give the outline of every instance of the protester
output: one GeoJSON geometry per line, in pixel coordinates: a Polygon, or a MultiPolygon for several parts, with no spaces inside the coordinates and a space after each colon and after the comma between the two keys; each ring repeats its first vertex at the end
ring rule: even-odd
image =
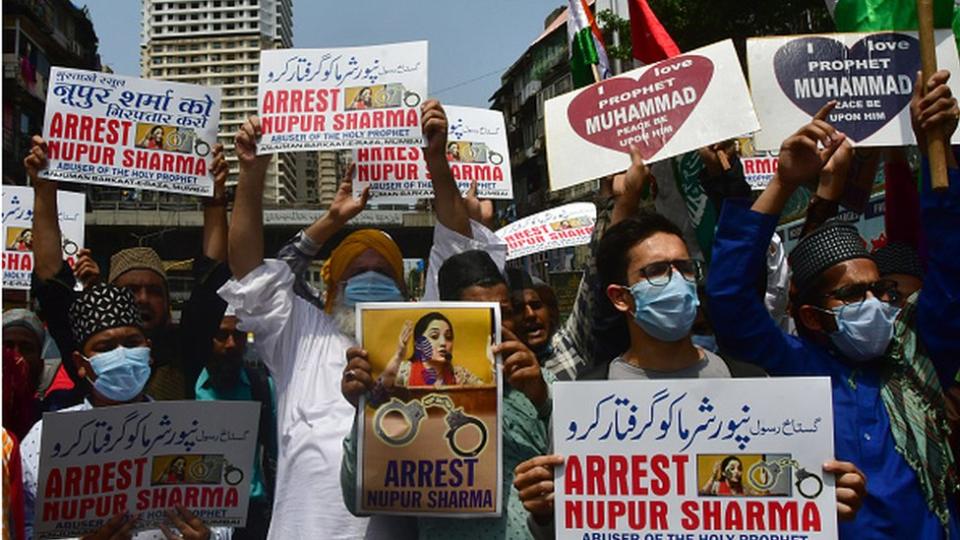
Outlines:
{"type": "Polygon", "coordinates": [[[45,334],[42,324],[32,312],[22,309],[13,309],[3,313],[3,426],[18,438],[22,438],[40,417],[41,409],[38,394],[38,386],[43,367],[40,350],[45,334]]]}
{"type": "MultiPolygon", "coordinates": [[[[89,381],[91,389],[88,397],[81,404],[59,411],[63,413],[146,401],[150,398],[144,392],[150,373],[151,344],[143,330],[140,314],[131,292],[108,284],[96,284],[79,295],[70,294],[68,300],[68,319],[76,348],[69,353],[78,376],[89,381]]],[[[43,420],[39,420],[24,439],[21,450],[25,508],[25,525],[27,538],[32,538],[38,487],[43,420]]],[[[183,538],[194,540],[229,538],[229,530],[209,529],[185,507],[179,507],[167,511],[168,518],[183,538]]],[[[94,534],[95,538],[127,537],[137,524],[137,516],[118,514],[94,534]]],[[[136,539],[159,538],[176,538],[171,529],[163,524],[160,532],[148,531],[136,534],[136,539]]]]}
{"type": "Polygon", "coordinates": [[[880,277],[895,282],[896,296],[894,303],[901,308],[909,297],[922,288],[924,274],[919,257],[915,249],[906,243],[889,243],[875,251],[873,255],[880,277]]]}
{"type": "MultiPolygon", "coordinates": [[[[503,447],[502,454],[504,470],[508,471],[519,462],[545,452],[549,445],[548,418],[552,409],[548,385],[556,379],[547,371],[541,371],[537,358],[516,336],[517,322],[513,314],[508,284],[496,264],[485,251],[473,250],[449,257],[438,272],[438,288],[441,301],[471,301],[500,303],[502,315],[502,343],[492,351],[503,355],[503,379],[509,384],[503,389],[502,418],[503,447]]],[[[417,517],[416,522],[418,537],[424,539],[461,538],[468,539],[527,538],[526,519],[517,491],[512,487],[510,474],[505,472],[500,491],[506,498],[501,517],[464,520],[438,517],[417,517]]],[[[375,395],[392,391],[395,381],[389,376],[373,382],[367,351],[358,347],[347,349],[348,360],[341,387],[345,398],[356,406],[360,396],[368,392],[375,395]]],[[[344,455],[341,470],[341,484],[344,502],[352,512],[356,512],[357,466],[357,435],[355,426],[344,443],[344,455]]]]}
{"type": "MultiPolygon", "coordinates": [[[[238,323],[234,310],[228,308],[218,330],[213,339],[206,365],[197,380],[195,392],[197,401],[253,401],[260,404],[260,418],[246,526],[233,531],[232,540],[253,540],[266,538],[269,528],[275,483],[277,454],[276,409],[275,393],[272,379],[261,365],[243,365],[247,341],[247,333],[237,329],[238,323]]],[[[224,303],[218,297],[209,301],[224,303]]]]}
{"type": "MultiPolygon", "coordinates": [[[[743,202],[728,201],[719,222],[708,289],[711,312],[720,347],[777,375],[824,375],[832,378],[836,455],[861,467],[871,481],[857,519],[839,526],[843,538],[936,538],[960,535],[956,512],[954,461],[945,440],[942,388],[953,382],[960,360],[957,336],[960,332],[960,268],[956,264],[957,235],[943,233],[960,227],[960,175],[952,152],[949,156],[950,191],[936,194],[929,189],[929,172],[924,165],[923,222],[929,245],[930,260],[923,289],[900,310],[888,303],[895,289],[883,281],[861,238],[851,226],[828,222],[799,243],[791,255],[792,283],[797,292],[793,300],[800,337],[788,336],[775,326],[751,289],[761,269],[762,258],[784,206],[798,186],[812,181],[844,144],[845,137],[824,120],[836,103],[831,102],[780,147],[778,172],[751,209],[743,202]]],[[[924,149],[925,129],[941,131],[949,138],[955,130],[960,112],[945,83],[949,74],[941,70],[922,85],[919,79],[910,105],[918,140],[924,149]]]]}
{"type": "Polygon", "coordinates": [[[2,520],[3,540],[19,540],[25,538],[23,489],[21,459],[18,439],[5,428],[2,431],[2,489],[2,520]]]}
{"type": "MultiPolygon", "coordinates": [[[[613,212],[615,222],[606,232],[600,242],[597,259],[601,281],[612,304],[628,322],[630,347],[610,363],[582,374],[578,380],[635,380],[701,378],[761,377],[766,374],[758,367],[725,358],[693,344],[691,332],[698,311],[697,282],[701,277],[699,262],[691,259],[680,228],[660,214],[644,212],[634,217],[639,197],[652,178],[638,151],[631,149],[632,166],[627,171],[622,191],[616,199],[613,212]]],[[[553,537],[553,468],[563,463],[563,455],[541,455],[516,466],[514,484],[531,516],[529,526],[537,538],[553,537]]],[[[865,479],[854,464],[832,461],[824,465],[824,471],[837,473],[838,515],[848,519],[858,509],[865,479]]]]}
{"type": "MultiPolygon", "coordinates": [[[[219,295],[236,309],[240,329],[254,333],[257,352],[269,369],[276,386],[278,455],[276,489],[269,534],[272,539],[307,538],[355,539],[363,536],[367,520],[352,517],[342,505],[337,476],[341,453],[341,443],[351,428],[354,409],[340,396],[339,381],[346,362],[345,350],[353,344],[353,303],[359,300],[402,300],[402,257],[395,243],[384,232],[374,230],[358,231],[344,239],[327,260],[323,272],[327,290],[323,310],[294,292],[294,274],[283,260],[263,260],[262,193],[270,156],[256,156],[256,143],[261,133],[259,118],[250,117],[238,132],[235,142],[240,171],[229,236],[229,262],[234,278],[220,289],[219,295]]],[[[328,212],[301,236],[318,249],[364,208],[369,194],[354,200],[349,180],[342,184],[328,212]]]]}
{"type": "MultiPolygon", "coordinates": [[[[221,320],[222,312],[207,303],[189,302],[184,309],[179,327],[172,323],[169,292],[164,269],[156,252],[148,248],[132,248],[115,253],[111,260],[109,282],[129,289],[134,293],[145,331],[153,343],[154,367],[148,390],[154,399],[187,399],[193,397],[193,387],[202,365],[189,364],[183,360],[183,343],[208,343],[221,320]]],[[[70,294],[79,278],[87,287],[96,280],[100,270],[95,265],[78,262],[77,277],[62,258],[57,203],[57,183],[39,178],[39,171],[47,166],[46,145],[41,137],[34,135],[30,152],[23,162],[34,189],[34,249],[35,265],[32,280],[32,293],[40,305],[40,313],[60,351],[75,350],[66,315],[70,294]]],[[[203,254],[194,260],[193,268],[195,281],[194,293],[205,288],[215,291],[228,277],[229,270],[223,262],[226,258],[226,207],[225,183],[228,170],[220,144],[214,146],[214,164],[211,169],[215,179],[215,197],[205,202],[203,238],[203,254]]],[[[87,390],[87,383],[72,370],[71,362],[63,362],[62,366],[78,388],[73,397],[79,401],[87,390]]]]}

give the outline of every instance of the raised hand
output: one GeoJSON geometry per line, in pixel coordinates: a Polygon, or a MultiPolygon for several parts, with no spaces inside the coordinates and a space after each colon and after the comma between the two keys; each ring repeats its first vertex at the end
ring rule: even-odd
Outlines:
{"type": "Polygon", "coordinates": [[[839,201],[843,195],[845,186],[849,175],[850,167],[855,152],[849,141],[844,140],[827,162],[819,174],[819,180],[816,194],[821,198],[832,201],[839,201]]]}
{"type": "Polygon", "coordinates": [[[258,156],[256,150],[256,145],[262,134],[261,124],[259,118],[255,115],[250,115],[238,131],[235,137],[235,151],[241,168],[261,168],[265,170],[272,156],[268,155],[258,156]]]}
{"type": "Polygon", "coordinates": [[[950,72],[946,70],[940,70],[931,76],[924,85],[922,81],[922,74],[918,72],[914,87],[914,92],[910,103],[911,121],[920,151],[925,155],[927,151],[926,134],[928,130],[941,130],[948,141],[956,130],[960,116],[956,98],[953,97],[950,88],[946,84],[950,77],[950,72]]]}
{"type": "Polygon", "coordinates": [[[837,101],[830,101],[820,109],[810,122],[784,141],[780,150],[777,176],[782,184],[794,188],[806,184],[812,184],[823,168],[845,140],[845,135],[824,120],[836,105],[837,101]],[[822,145],[822,150],[818,145],[822,145]]]}
{"type": "Polygon", "coordinates": [[[370,196],[370,186],[365,187],[361,194],[361,198],[354,198],[353,193],[353,174],[355,167],[355,163],[350,163],[340,184],[337,192],[331,204],[329,211],[330,216],[340,227],[351,219],[355,217],[365,209],[370,196]]]}
{"type": "Polygon", "coordinates": [[[31,139],[31,147],[30,151],[24,159],[23,163],[31,183],[34,187],[49,186],[55,187],[57,183],[39,178],[39,172],[47,167],[48,163],[46,154],[47,148],[47,144],[40,135],[34,135],[31,139]]]}
{"type": "Polygon", "coordinates": [[[533,352],[525,345],[508,328],[502,327],[502,343],[494,347],[494,352],[503,355],[503,373],[509,384],[516,389],[524,393],[531,402],[539,409],[548,400],[548,389],[541,372],[539,363],[533,352]]]}
{"type": "Polygon", "coordinates": [[[448,122],[445,112],[438,100],[430,99],[423,103],[421,110],[422,115],[421,120],[422,130],[427,141],[427,146],[425,150],[425,157],[428,161],[432,159],[437,160],[441,159],[446,163],[446,154],[448,122]]]}
{"type": "Polygon", "coordinates": [[[92,257],[92,251],[85,247],[78,252],[78,257],[74,266],[73,271],[76,278],[82,285],[84,289],[88,288],[100,281],[101,273],[99,266],[92,257]]]}
{"type": "Polygon", "coordinates": [[[730,160],[736,153],[736,140],[729,140],[698,149],[698,152],[703,162],[708,174],[712,177],[718,176],[730,168],[730,160]]]}
{"type": "Polygon", "coordinates": [[[223,198],[226,194],[226,182],[229,172],[229,167],[226,161],[223,150],[223,145],[219,143],[215,143],[212,150],[213,162],[211,167],[211,171],[214,176],[214,198],[223,198]]]}
{"type": "Polygon", "coordinates": [[[464,202],[467,208],[467,213],[471,219],[482,224],[489,229],[493,229],[494,207],[492,201],[484,199],[480,199],[477,195],[478,191],[478,182],[476,179],[471,182],[470,187],[464,197],[464,202]]]}

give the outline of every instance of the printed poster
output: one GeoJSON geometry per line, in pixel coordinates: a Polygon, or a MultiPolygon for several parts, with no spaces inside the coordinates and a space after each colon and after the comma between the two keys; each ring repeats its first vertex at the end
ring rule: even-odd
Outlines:
{"type": "MultiPolygon", "coordinates": [[[[446,155],[453,176],[461,192],[465,195],[474,179],[478,184],[478,197],[486,199],[513,199],[511,170],[504,118],[500,111],[469,107],[443,106],[448,118],[448,138],[446,155]]],[[[354,196],[358,197],[365,187],[370,186],[371,199],[406,197],[416,199],[433,197],[433,189],[421,147],[407,147],[362,148],[353,150],[353,159],[356,166],[354,174],[354,196]]]]}
{"type": "MultiPolygon", "coordinates": [[[[3,274],[3,288],[8,289],[29,290],[34,266],[34,259],[32,251],[34,191],[31,187],[5,185],[3,189],[2,220],[3,248],[2,262],[3,274]]],[[[57,197],[59,216],[59,224],[62,236],[61,243],[63,259],[73,268],[78,251],[84,247],[85,194],[58,190],[57,197]]]]}
{"type": "MultiPolygon", "coordinates": [[[[836,219],[854,226],[861,237],[866,243],[865,247],[868,251],[873,252],[887,244],[887,238],[885,232],[885,193],[881,191],[871,196],[862,213],[858,213],[841,207],[836,219]]],[[[776,232],[780,235],[783,242],[785,253],[789,254],[800,241],[805,218],[800,218],[777,227],[776,232]]]]}
{"type": "Polygon", "coordinates": [[[42,177],[51,180],[209,196],[213,194],[212,147],[216,142],[220,113],[221,92],[219,88],[134,78],[105,73],[54,67],[51,71],[43,133],[47,145],[48,168],[40,173],[42,177]]]}
{"type": "Polygon", "coordinates": [[[757,130],[759,126],[732,41],[725,40],[600,82],[549,100],[545,105],[545,121],[548,167],[552,191],[624,170],[630,163],[629,150],[631,145],[637,146],[646,162],[651,163],[757,130]]]}
{"type": "Polygon", "coordinates": [[[207,526],[243,527],[246,522],[257,435],[260,406],[253,402],[227,401],[165,401],[103,407],[83,411],[44,413],[34,531],[35,538],[78,537],[95,531],[118,513],[140,514],[138,529],[156,529],[160,523],[167,523],[165,511],[179,504],[203,519],[207,526]]]}
{"type": "Polygon", "coordinates": [[[753,137],[741,137],[736,140],[745,180],[752,190],[762,191],[767,187],[777,171],[779,163],[778,159],[779,148],[772,150],[760,150],[756,148],[753,137]]]}
{"type": "Polygon", "coordinates": [[[257,146],[258,155],[288,151],[315,150],[334,150],[364,147],[399,146],[424,146],[420,122],[420,105],[427,97],[427,41],[376,46],[324,49],[282,49],[261,51],[258,93],[258,109],[263,135],[257,146]]]}
{"type": "Polygon", "coordinates": [[[834,458],[831,388],[829,378],[791,378],[566,382],[554,383],[554,448],[566,461],[555,473],[555,519],[558,539],[611,538],[618,532],[621,538],[733,538],[746,540],[761,530],[766,538],[836,539],[837,533],[834,477],[821,471],[823,463],[834,458]]]}
{"type": "MultiPolygon", "coordinates": [[[[757,149],[777,150],[784,140],[809,121],[816,112],[831,99],[839,102],[826,121],[847,135],[853,144],[865,146],[903,146],[915,144],[909,113],[909,105],[917,72],[921,69],[919,41],[915,32],[882,32],[878,33],[848,33],[751,38],[747,40],[747,55],[751,88],[762,129],[756,135],[757,149]]],[[[935,34],[938,68],[960,73],[956,44],[951,30],[937,30],[935,34]]],[[[955,96],[960,90],[960,83],[952,78],[948,83],[955,96]]],[[[953,143],[960,142],[960,134],[955,134],[953,143]]]]}
{"type": "Polygon", "coordinates": [[[507,244],[507,261],[535,253],[567,247],[589,244],[596,220],[596,206],[592,203],[579,202],[565,205],[544,211],[527,217],[512,223],[496,231],[496,235],[507,244]]]}
{"type": "Polygon", "coordinates": [[[498,303],[440,303],[357,304],[357,339],[368,353],[376,386],[369,397],[360,404],[364,414],[358,416],[360,438],[358,449],[357,507],[367,513],[477,517],[499,516],[501,512],[501,375],[491,347],[500,342],[500,316],[498,303]]]}

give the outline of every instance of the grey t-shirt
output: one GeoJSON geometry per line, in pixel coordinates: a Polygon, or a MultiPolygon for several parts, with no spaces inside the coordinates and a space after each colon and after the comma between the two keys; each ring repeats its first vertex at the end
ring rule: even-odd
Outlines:
{"type": "Polygon", "coordinates": [[[634,380],[665,379],[700,378],[730,378],[731,374],[727,364],[716,354],[700,348],[705,356],[695,364],[689,367],[674,371],[659,371],[641,368],[624,361],[622,357],[618,357],[610,362],[608,380],[634,380]]]}

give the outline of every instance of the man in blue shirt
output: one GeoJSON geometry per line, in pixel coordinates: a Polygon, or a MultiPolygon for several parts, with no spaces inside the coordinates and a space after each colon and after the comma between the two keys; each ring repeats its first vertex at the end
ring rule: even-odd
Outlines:
{"type": "MultiPolygon", "coordinates": [[[[854,521],[839,524],[842,538],[959,538],[954,460],[946,441],[942,391],[957,374],[960,351],[960,233],[960,171],[953,155],[949,157],[950,189],[934,193],[929,186],[929,171],[924,167],[923,222],[929,245],[930,263],[921,293],[908,299],[902,311],[892,304],[894,287],[880,279],[875,262],[862,246],[854,228],[834,223],[826,224],[801,241],[791,255],[792,308],[800,337],[784,334],[770,318],[756,292],[769,242],[786,202],[799,185],[813,181],[846,139],[825,121],[835,102],[830,102],[810,122],[782,144],[777,175],[751,208],[745,202],[729,201],[723,210],[714,245],[713,262],[707,288],[710,313],[721,350],[740,359],[758,364],[774,375],[820,375],[832,377],[836,458],[855,463],[868,477],[868,492],[854,521]]],[[[927,81],[925,96],[917,90],[910,107],[921,150],[925,129],[943,130],[948,139],[956,129],[960,110],[945,83],[950,74],[941,71],[927,81]]]]}
{"type": "Polygon", "coordinates": [[[223,400],[256,401],[261,404],[260,424],[246,527],[234,530],[233,539],[259,539],[266,538],[270,520],[277,454],[275,394],[272,380],[263,368],[244,365],[244,354],[246,350],[247,334],[237,329],[237,317],[229,307],[212,342],[212,347],[205,367],[198,378],[195,390],[197,400],[223,400]]]}

